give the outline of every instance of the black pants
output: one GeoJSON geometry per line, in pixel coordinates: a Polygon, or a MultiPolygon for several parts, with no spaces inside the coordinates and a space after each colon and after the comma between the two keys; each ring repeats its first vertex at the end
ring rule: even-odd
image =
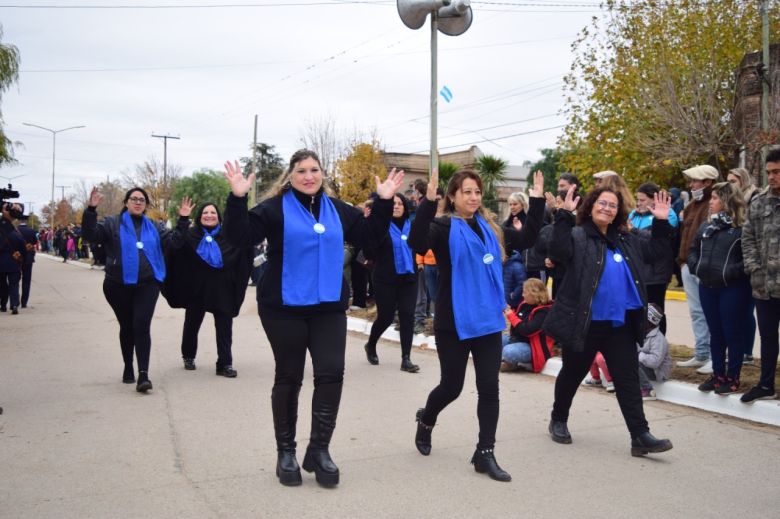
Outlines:
{"type": "Polygon", "coordinates": [[[10,298],[10,304],[11,308],[15,308],[19,306],[19,286],[21,274],[18,270],[14,272],[0,273],[0,307],[5,309],[10,298]]]}
{"type": "Polygon", "coordinates": [[[667,285],[665,284],[646,284],[646,290],[648,303],[654,303],[659,306],[664,313],[664,315],[659,325],[661,333],[665,335],[667,322],[665,314],[665,297],[667,285]]]}
{"type": "Polygon", "coordinates": [[[31,284],[31,279],[32,273],[33,263],[22,264],[21,292],[21,306],[26,307],[29,299],[31,284]]]}
{"type": "Polygon", "coordinates": [[[761,376],[759,384],[763,387],[769,389],[775,389],[775,385],[774,381],[778,358],[779,342],[778,326],[780,325],[780,299],[776,298],[770,298],[767,300],[756,299],[756,309],[761,346],[760,345],[761,357],[761,376]]]}
{"type": "Polygon", "coordinates": [[[612,329],[611,322],[593,321],[585,341],[584,351],[576,352],[564,345],[562,353],[562,367],[555,382],[555,400],[551,416],[554,420],[567,421],[573,398],[583,379],[588,372],[597,351],[601,352],[606,362],[614,383],[618,402],[625,421],[632,438],[650,430],[644,414],[638,374],[638,356],[632,326],[628,325],[612,329]]]}
{"type": "Polygon", "coordinates": [[[374,297],[373,283],[370,275],[371,271],[362,263],[352,260],[350,269],[352,292],[352,305],[364,308],[367,306],[367,299],[374,297]]]}
{"type": "Polygon", "coordinates": [[[435,425],[439,413],[459,396],[463,388],[468,360],[471,352],[475,371],[478,396],[477,414],[479,423],[479,448],[485,449],[494,447],[499,413],[499,371],[502,347],[500,332],[462,341],[457,336],[456,331],[437,331],[435,333],[437,351],[441,372],[440,384],[428,395],[422,422],[427,425],[435,425]]]}
{"type": "Polygon", "coordinates": [[[417,295],[417,282],[398,284],[389,284],[381,282],[375,280],[374,284],[377,309],[377,316],[372,326],[368,343],[375,346],[383,332],[392,324],[396,310],[398,311],[400,327],[400,337],[402,357],[410,355],[412,344],[414,324],[414,314],[417,295]]]}
{"type": "MultiPolygon", "coordinates": [[[[182,336],[181,352],[184,359],[195,359],[198,347],[198,335],[206,310],[199,307],[188,307],[185,312],[185,318],[182,336]]],[[[222,313],[213,313],[216,332],[217,353],[218,353],[217,367],[232,366],[232,323],[233,319],[230,315],[222,313]]]]}
{"type": "Polygon", "coordinates": [[[103,286],[103,290],[105,297],[115,314],[120,326],[119,338],[123,359],[126,367],[132,368],[134,349],[137,359],[139,372],[148,372],[151,346],[150,326],[160,289],[158,282],[143,283],[135,285],[125,285],[105,278],[103,286]]]}

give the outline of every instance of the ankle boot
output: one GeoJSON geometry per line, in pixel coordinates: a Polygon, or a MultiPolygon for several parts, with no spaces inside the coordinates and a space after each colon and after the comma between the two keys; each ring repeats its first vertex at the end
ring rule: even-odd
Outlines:
{"type": "Polygon", "coordinates": [[[475,471],[479,473],[487,473],[489,477],[495,480],[505,482],[511,481],[511,475],[499,467],[494,456],[493,448],[488,448],[482,449],[478,446],[473,455],[471,462],[474,466],[475,471]]]}
{"type": "Polygon", "coordinates": [[[305,471],[315,473],[316,480],[321,486],[332,487],[339,484],[339,470],[331,458],[328,448],[335,427],[342,390],[342,382],[321,384],[315,386],[312,402],[312,423],[310,439],[303,462],[302,467],[305,471]]]}
{"type": "Polygon", "coordinates": [[[551,419],[548,428],[550,434],[553,441],[557,443],[566,444],[572,444],[572,439],[567,427],[567,423],[564,421],[562,421],[551,419]]]}
{"type": "Polygon", "coordinates": [[[376,350],[376,344],[365,343],[364,349],[366,353],[366,357],[369,363],[373,365],[378,365],[379,361],[376,350]]]}
{"type": "Polygon", "coordinates": [[[667,451],[673,448],[671,441],[667,439],[657,439],[649,432],[645,432],[631,440],[631,456],[639,457],[649,453],[658,453],[667,451]]]}
{"type": "Polygon", "coordinates": [[[431,434],[433,427],[425,424],[421,421],[425,410],[424,408],[420,408],[416,413],[417,430],[415,438],[415,444],[419,452],[423,455],[427,456],[430,454],[432,446],[431,439],[431,434]]]}
{"type": "Polygon", "coordinates": [[[300,469],[296,457],[296,444],[295,440],[297,419],[298,397],[301,386],[283,385],[274,385],[272,392],[272,408],[275,434],[278,455],[276,469],[276,474],[281,484],[287,486],[294,486],[301,485],[302,481],[300,469]]]}
{"type": "Polygon", "coordinates": [[[400,369],[407,372],[411,373],[415,373],[419,372],[419,366],[411,362],[409,354],[402,357],[402,361],[400,369]]]}
{"type": "Polygon", "coordinates": [[[148,391],[153,389],[152,384],[148,377],[147,371],[139,371],[137,384],[136,389],[137,392],[145,393],[148,391]]]}
{"type": "Polygon", "coordinates": [[[125,365],[123,373],[122,382],[126,384],[130,384],[136,382],[133,365],[125,365]]]}

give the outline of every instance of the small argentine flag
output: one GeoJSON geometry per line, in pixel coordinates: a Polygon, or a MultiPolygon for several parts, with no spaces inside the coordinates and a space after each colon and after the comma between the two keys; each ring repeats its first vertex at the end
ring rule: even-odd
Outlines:
{"type": "Polygon", "coordinates": [[[453,95],[450,89],[449,89],[446,85],[441,88],[440,94],[447,103],[451,102],[453,95]]]}

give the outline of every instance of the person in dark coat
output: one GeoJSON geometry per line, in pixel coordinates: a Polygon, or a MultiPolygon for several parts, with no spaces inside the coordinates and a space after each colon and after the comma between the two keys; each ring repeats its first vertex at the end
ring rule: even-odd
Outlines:
{"type": "Polygon", "coordinates": [[[12,220],[21,216],[21,205],[4,202],[0,219],[0,312],[6,312],[9,301],[13,316],[18,314],[19,300],[19,285],[21,277],[21,270],[26,254],[24,238],[13,225],[12,220]]]}
{"type": "MultiPolygon", "coordinates": [[[[221,229],[222,217],[215,203],[204,203],[196,215],[195,222],[179,239],[173,239],[166,255],[168,271],[162,292],[172,308],[186,308],[181,349],[185,370],[196,370],[195,360],[198,346],[198,333],[206,312],[212,313],[214,317],[218,358],[216,364],[216,375],[234,379],[238,374],[233,367],[232,350],[232,321],[238,314],[246,293],[252,259],[252,247],[235,248],[221,229]]],[[[193,207],[189,198],[182,200],[182,214],[186,214],[193,207]]],[[[177,227],[173,235],[181,232],[177,227]]]]}
{"type": "Polygon", "coordinates": [[[281,484],[290,486],[302,484],[300,468],[296,459],[296,436],[298,397],[303,377],[307,349],[311,355],[314,377],[311,435],[302,466],[307,472],[314,472],[319,484],[332,487],[339,483],[339,470],[331,458],[329,447],[336,423],[343,385],[346,342],[346,313],[349,303],[349,287],[343,272],[345,241],[358,247],[377,246],[387,233],[392,211],[392,200],[403,179],[403,172],[391,171],[383,183],[376,177],[378,198],[369,217],[365,218],[362,211],[325,193],[324,174],[317,154],[310,150],[300,150],[292,156],[288,168],[262,202],[248,212],[246,194],[254,181],[254,174],[245,179],[238,162],[227,163],[225,176],[231,187],[225,211],[225,233],[235,246],[243,247],[268,240],[266,273],[257,288],[258,306],[261,322],[274,354],[275,374],[271,400],[278,456],[276,474],[281,484]]]}
{"type": "Polygon", "coordinates": [[[33,264],[35,261],[36,248],[38,244],[38,238],[37,234],[34,230],[27,226],[27,216],[23,216],[20,220],[18,230],[24,239],[26,251],[25,258],[22,267],[21,292],[21,307],[26,309],[30,294],[33,264]]]}
{"type": "Polygon", "coordinates": [[[662,452],[673,448],[670,440],[658,440],[651,434],[644,414],[639,382],[636,344],[644,343],[647,297],[641,273],[641,263],[656,258],[665,258],[670,244],[671,228],[667,221],[669,210],[669,197],[664,191],[655,195],[653,208],[652,239],[646,239],[625,230],[627,213],[620,193],[609,188],[599,188],[590,192],[577,212],[577,226],[572,212],[578,205],[571,188],[567,194],[562,208],[557,211],[550,251],[559,263],[565,263],[566,271],[554,304],[543,325],[543,330],[561,344],[563,364],[555,383],[555,399],[548,430],[554,442],[568,444],[572,441],[567,425],[571,403],[580,384],[590,367],[597,351],[603,354],[613,378],[619,405],[631,437],[631,455],[639,456],[652,452],[662,452]]]}
{"type": "MultiPolygon", "coordinates": [[[[85,238],[91,242],[104,244],[106,254],[106,262],[103,292],[119,323],[119,339],[124,363],[123,382],[129,384],[136,382],[133,365],[133,352],[136,354],[138,365],[137,392],[145,393],[153,388],[148,374],[151,345],[150,327],[161,285],[166,275],[163,247],[173,239],[171,231],[166,228],[164,223],[155,224],[144,215],[150,200],[145,190],[136,186],[127,191],[124,198],[125,206],[119,215],[106,217],[102,222],[97,222],[97,207],[103,197],[96,186],[91,192],[87,208],[82,216],[82,231],[85,238]]],[[[189,222],[186,214],[180,211],[180,217],[177,225],[181,235],[187,229],[189,222]]]]}

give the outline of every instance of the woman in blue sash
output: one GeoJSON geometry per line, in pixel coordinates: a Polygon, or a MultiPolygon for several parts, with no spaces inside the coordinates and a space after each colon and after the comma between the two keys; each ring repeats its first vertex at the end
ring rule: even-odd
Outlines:
{"type": "MultiPolygon", "coordinates": [[[[206,312],[213,313],[216,335],[217,354],[216,375],[232,378],[237,377],[237,371],[233,368],[232,345],[232,322],[239,312],[245,296],[252,263],[252,247],[235,247],[221,230],[222,217],[215,203],[204,203],[195,217],[195,223],[184,235],[173,241],[166,256],[169,271],[162,289],[164,296],[172,308],[186,308],[182,337],[181,350],[185,370],[196,370],[195,359],[198,347],[198,334],[206,312]]],[[[192,206],[189,198],[182,200],[182,207],[190,211],[192,206]]]]}
{"type": "Polygon", "coordinates": [[[392,324],[395,312],[398,311],[402,360],[400,370],[412,373],[419,372],[419,367],[411,362],[410,357],[413,336],[414,314],[417,292],[417,276],[412,251],[408,244],[410,229],[407,201],[402,195],[396,194],[394,198],[393,216],[389,231],[377,249],[367,249],[365,253],[368,258],[376,261],[373,273],[375,300],[377,308],[377,317],[372,326],[368,342],[364,346],[369,364],[377,365],[379,361],[376,349],[377,342],[384,331],[392,324]]]}
{"type": "Polygon", "coordinates": [[[327,195],[323,184],[324,176],[317,154],[309,150],[300,150],[293,155],[288,168],[261,203],[248,211],[246,194],[254,181],[254,175],[244,178],[238,163],[227,163],[225,176],[231,187],[225,213],[225,233],[236,246],[252,245],[267,240],[267,270],[257,288],[258,312],[275,357],[275,376],[271,399],[278,455],[276,473],[282,485],[301,485],[301,475],[295,452],[298,397],[302,381],[307,349],[311,355],[314,375],[311,436],[302,465],[304,470],[315,473],[316,479],[322,486],[333,486],[339,483],[339,471],[329,453],[329,445],[336,423],[343,382],[346,339],[346,311],[349,301],[349,289],[342,272],[345,241],[360,247],[376,246],[387,233],[392,211],[392,200],[403,179],[403,172],[391,171],[384,183],[376,179],[378,196],[368,219],[358,209],[327,195]]]}
{"type": "Polygon", "coordinates": [[[502,333],[507,327],[503,312],[505,306],[502,273],[502,262],[505,250],[523,250],[533,245],[542,223],[545,201],[543,197],[543,175],[535,172],[527,219],[521,230],[501,229],[482,205],[482,183],[478,174],[469,170],[458,171],[450,180],[446,192],[445,215],[435,219],[438,172],[433,170],[426,195],[419,207],[411,229],[409,242],[414,251],[422,255],[429,249],[433,250],[439,269],[439,287],[435,307],[434,330],[441,371],[440,384],[429,393],[425,407],[418,410],[415,444],[422,455],[428,455],[431,450],[431,432],[440,412],[460,395],[463,387],[469,354],[473,357],[478,399],[479,440],[472,459],[475,470],[499,481],[510,481],[512,477],[498,466],[493,452],[499,411],[499,389],[498,382],[502,348],[502,333]]]}
{"type": "MultiPolygon", "coordinates": [[[[106,256],[105,276],[103,292],[120,325],[119,339],[124,363],[123,382],[128,384],[136,382],[133,365],[133,353],[135,349],[138,366],[137,391],[144,394],[153,388],[148,375],[151,345],[150,326],[159,292],[166,275],[163,247],[173,236],[163,223],[156,224],[144,215],[149,203],[148,194],[142,189],[134,186],[124,196],[124,207],[119,215],[107,217],[98,224],[96,207],[103,198],[96,186],[91,192],[88,206],[82,217],[82,235],[88,242],[103,244],[106,256]]],[[[182,206],[177,227],[181,233],[187,230],[188,224],[189,208],[182,206]]]]}

